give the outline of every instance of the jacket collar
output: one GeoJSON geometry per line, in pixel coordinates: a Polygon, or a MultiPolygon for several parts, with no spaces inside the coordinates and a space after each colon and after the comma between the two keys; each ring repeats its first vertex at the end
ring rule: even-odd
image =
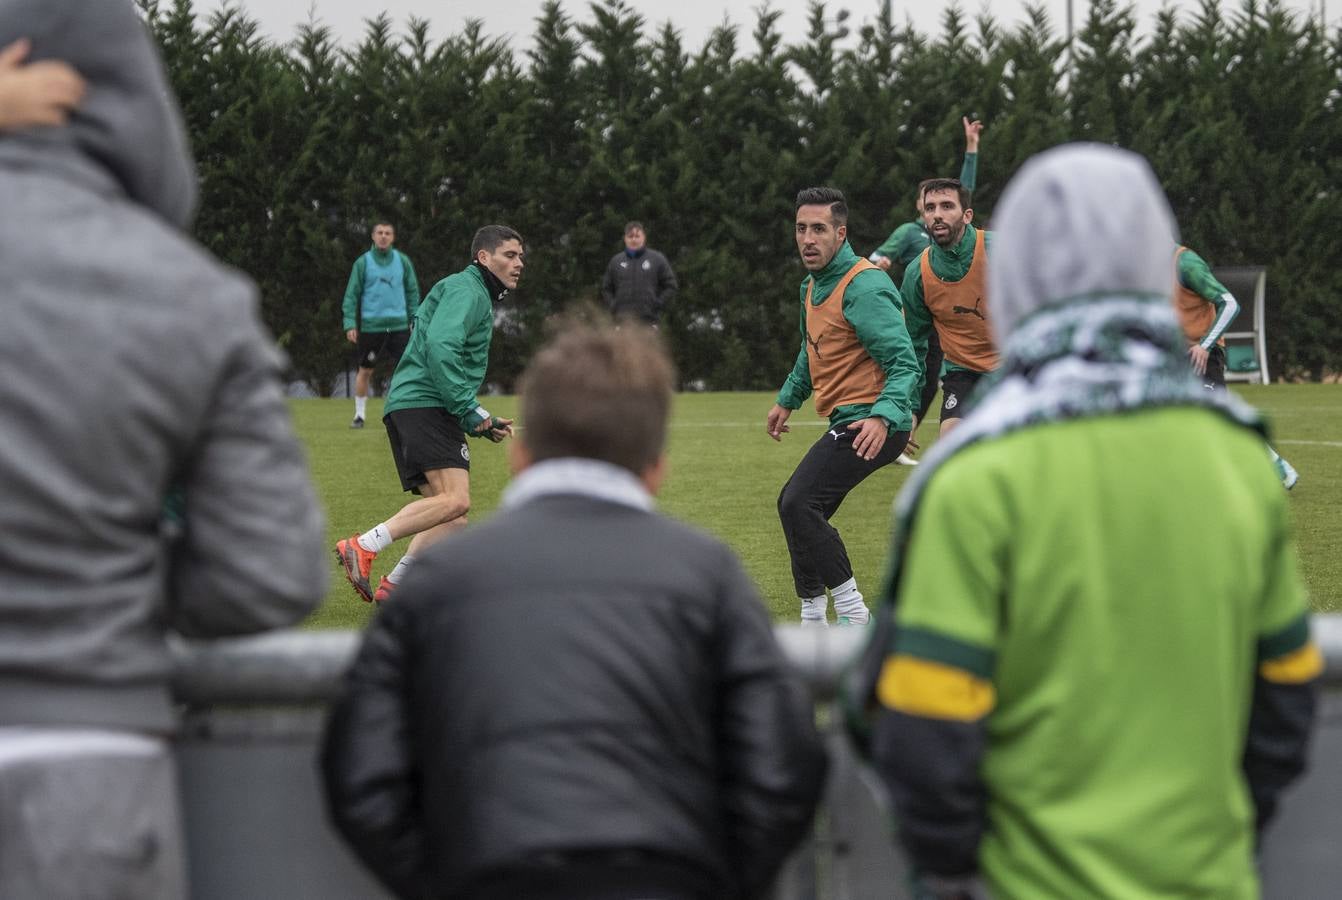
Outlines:
{"type": "Polygon", "coordinates": [[[488,268],[477,261],[473,261],[471,265],[483,279],[483,283],[493,302],[498,302],[507,294],[509,289],[488,268]]]}
{"type": "Polygon", "coordinates": [[[580,496],[648,511],[654,508],[653,499],[636,476],[625,468],[606,462],[587,458],[568,457],[541,461],[527,468],[515,478],[501,495],[500,508],[512,509],[543,497],[557,495],[580,496]]]}

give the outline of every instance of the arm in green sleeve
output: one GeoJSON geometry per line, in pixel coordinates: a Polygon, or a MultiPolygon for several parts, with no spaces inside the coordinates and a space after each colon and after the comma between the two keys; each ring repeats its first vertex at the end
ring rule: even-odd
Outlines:
{"type": "Polygon", "coordinates": [[[420,301],[421,295],[416,273],[412,263],[408,256],[401,254],[404,271],[403,279],[407,310],[407,320],[412,323],[420,301]]]}
{"type": "Polygon", "coordinates": [[[777,404],[785,408],[794,410],[799,409],[812,392],[808,358],[804,343],[791,370],[779,392],[776,399],[777,404]]]}
{"type": "Polygon", "coordinates": [[[465,364],[465,346],[468,335],[475,331],[490,313],[490,305],[486,299],[472,291],[469,296],[463,293],[453,297],[445,297],[438,305],[430,322],[426,345],[427,365],[445,409],[469,430],[468,423],[473,417],[478,424],[479,417],[473,414],[479,403],[476,394],[484,372],[468,371],[465,364]]]}
{"type": "Polygon", "coordinates": [[[1186,250],[1179,255],[1178,276],[1181,285],[1212,303],[1216,311],[1215,319],[1206,334],[1198,341],[1204,349],[1210,350],[1237,316],[1239,311],[1238,301],[1215,277],[1206,261],[1192,250],[1186,250]]]}
{"type": "Polygon", "coordinates": [[[977,170],[977,162],[978,156],[977,152],[967,152],[964,156],[960,173],[959,180],[969,192],[973,192],[976,186],[977,170]]]}
{"type": "Polygon", "coordinates": [[[806,343],[806,299],[804,286],[800,293],[801,303],[799,321],[799,329],[802,339],[799,353],[790,372],[776,398],[776,403],[785,408],[795,410],[799,408],[811,394],[813,389],[810,374],[806,343]]]}
{"type": "Polygon", "coordinates": [[[871,415],[886,418],[894,430],[911,431],[910,387],[916,379],[920,365],[914,354],[901,309],[900,295],[888,277],[876,272],[864,272],[857,276],[844,295],[843,311],[867,353],[880,365],[886,376],[884,389],[871,408],[871,415]]]}
{"type": "Polygon", "coordinates": [[[925,304],[923,292],[921,266],[911,264],[906,269],[900,292],[903,300],[904,320],[916,362],[917,377],[913,379],[908,396],[908,409],[917,409],[923,387],[928,378],[937,378],[939,373],[926,373],[925,366],[929,333],[934,326],[930,312],[925,304]]]}
{"type": "Polygon", "coordinates": [[[885,258],[894,259],[900,232],[900,228],[896,228],[886,239],[883,243],[876,248],[868,257],[870,261],[875,262],[881,258],[885,258]]]}
{"type": "Polygon", "coordinates": [[[931,481],[912,523],[896,597],[885,599],[897,609],[895,639],[877,686],[878,713],[873,732],[873,760],[889,787],[899,823],[899,835],[917,870],[944,876],[964,876],[976,871],[979,845],[987,827],[986,796],[980,771],[987,744],[985,721],[996,701],[993,685],[1006,581],[1002,569],[1010,527],[1009,513],[985,486],[990,481],[962,465],[931,481]],[[967,479],[968,488],[961,488],[951,477],[967,479]]]}
{"type": "Polygon", "coordinates": [[[363,293],[366,264],[365,255],[360,255],[353,265],[342,302],[343,324],[343,330],[347,331],[357,328],[359,322],[358,309],[363,293]]]}

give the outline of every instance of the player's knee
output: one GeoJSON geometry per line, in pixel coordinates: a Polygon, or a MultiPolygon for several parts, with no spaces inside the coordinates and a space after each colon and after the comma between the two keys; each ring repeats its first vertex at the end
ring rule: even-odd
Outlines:
{"type": "Polygon", "coordinates": [[[785,489],[779,498],[778,507],[780,519],[784,522],[796,521],[814,514],[815,508],[801,491],[785,489]]]}
{"type": "Polygon", "coordinates": [[[445,493],[437,497],[440,522],[449,522],[466,516],[470,508],[470,498],[468,493],[445,493]]]}

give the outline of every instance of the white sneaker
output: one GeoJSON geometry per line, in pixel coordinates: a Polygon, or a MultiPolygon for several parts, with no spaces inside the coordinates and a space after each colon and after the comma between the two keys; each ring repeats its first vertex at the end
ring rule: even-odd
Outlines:
{"type": "Polygon", "coordinates": [[[915,466],[919,465],[919,461],[909,456],[905,453],[901,453],[897,458],[895,462],[897,465],[910,466],[915,466]]]}
{"type": "Polygon", "coordinates": [[[865,612],[860,618],[857,616],[839,616],[836,623],[841,627],[860,627],[868,625],[871,621],[870,612],[865,612]]]}
{"type": "Polygon", "coordinates": [[[1278,457],[1278,465],[1279,473],[1283,485],[1286,490],[1291,490],[1299,480],[1299,474],[1284,458],[1278,457]]]}

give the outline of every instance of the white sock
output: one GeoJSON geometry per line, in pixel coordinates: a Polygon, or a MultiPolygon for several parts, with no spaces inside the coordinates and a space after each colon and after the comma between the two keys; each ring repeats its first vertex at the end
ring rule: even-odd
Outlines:
{"type": "Polygon", "coordinates": [[[394,542],[386,523],[381,523],[358,537],[358,542],[364,549],[374,552],[380,552],[388,547],[394,542]]]}
{"type": "Polygon", "coordinates": [[[402,579],[413,562],[413,557],[407,554],[402,557],[390,573],[386,577],[390,582],[398,584],[402,579]]]}
{"type": "Polygon", "coordinates": [[[859,624],[866,622],[869,618],[869,611],[864,602],[863,596],[858,589],[855,578],[851,578],[842,584],[830,589],[834,602],[836,615],[846,617],[859,624]]]}
{"type": "Polygon", "coordinates": [[[816,620],[824,621],[826,617],[828,602],[826,595],[822,594],[813,598],[801,598],[801,619],[805,621],[816,620]]]}
{"type": "Polygon", "coordinates": [[[355,396],[356,418],[365,418],[367,400],[367,396],[355,396]]]}

